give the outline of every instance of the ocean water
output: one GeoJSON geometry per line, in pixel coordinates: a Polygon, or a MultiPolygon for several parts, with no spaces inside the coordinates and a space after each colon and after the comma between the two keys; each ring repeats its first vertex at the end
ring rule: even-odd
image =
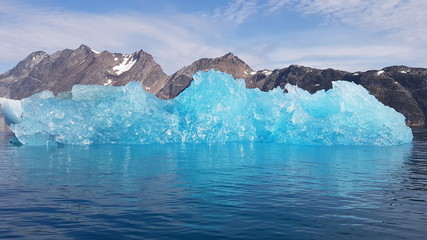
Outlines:
{"type": "Polygon", "coordinates": [[[427,130],[414,131],[414,143],[388,147],[344,146],[297,146],[273,143],[229,143],[225,144],[179,143],[138,145],[112,144],[74,146],[15,146],[9,143],[11,133],[0,133],[0,239],[425,239],[427,232],[427,130]]]}

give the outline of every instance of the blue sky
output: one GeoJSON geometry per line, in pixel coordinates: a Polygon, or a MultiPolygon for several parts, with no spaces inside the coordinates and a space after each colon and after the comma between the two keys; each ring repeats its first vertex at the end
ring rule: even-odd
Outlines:
{"type": "Polygon", "coordinates": [[[230,52],[234,53],[256,70],[282,68],[292,64],[296,64],[319,68],[331,67],[349,71],[376,69],[392,65],[402,65],[427,67],[427,1],[413,0],[389,0],[385,1],[371,0],[265,0],[132,0],[115,1],[102,0],[0,0],[0,72],[4,72],[14,66],[31,52],[42,50],[50,54],[66,48],[75,49],[81,44],[85,44],[98,51],[107,50],[111,52],[131,53],[141,49],[153,55],[156,61],[170,74],[202,57],[217,57],[230,52]]]}

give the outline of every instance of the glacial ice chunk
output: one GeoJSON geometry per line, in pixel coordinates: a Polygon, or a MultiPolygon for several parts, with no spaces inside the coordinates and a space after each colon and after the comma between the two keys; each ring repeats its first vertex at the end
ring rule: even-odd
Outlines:
{"type": "Polygon", "coordinates": [[[11,124],[18,123],[20,120],[23,111],[22,109],[21,102],[20,100],[16,100],[4,98],[0,98],[0,112],[4,117],[6,124],[10,125],[11,124]]]}
{"type": "Polygon", "coordinates": [[[238,141],[251,142],[264,141],[291,144],[330,145],[394,145],[412,142],[412,132],[405,124],[405,118],[401,114],[379,102],[362,87],[353,83],[338,81],[333,83],[333,90],[321,91],[311,94],[295,86],[287,85],[287,94],[278,88],[266,93],[256,89],[247,89],[243,80],[235,80],[228,74],[212,70],[208,72],[199,72],[195,74],[193,83],[174,100],[160,100],[150,93],[145,92],[139,82],[132,82],[123,87],[103,86],[89,86],[77,85],[73,87],[70,98],[55,98],[51,92],[46,91],[22,100],[22,115],[10,126],[17,138],[24,144],[38,145],[55,143],[70,144],[115,143],[138,144],[180,142],[203,143],[234,142],[238,141]]]}

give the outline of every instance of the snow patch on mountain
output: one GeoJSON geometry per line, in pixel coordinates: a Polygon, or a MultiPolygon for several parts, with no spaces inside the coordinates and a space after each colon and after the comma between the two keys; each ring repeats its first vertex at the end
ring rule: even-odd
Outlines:
{"type": "Polygon", "coordinates": [[[266,76],[268,76],[272,74],[272,72],[267,70],[264,70],[262,73],[266,76]]]}
{"type": "Polygon", "coordinates": [[[125,55],[123,61],[118,65],[113,67],[113,70],[117,73],[115,74],[119,75],[131,69],[134,64],[136,63],[137,59],[134,58],[132,59],[133,56],[131,55],[125,55]]]}
{"type": "Polygon", "coordinates": [[[102,85],[107,86],[111,86],[113,82],[111,79],[108,79],[107,82],[106,82],[102,85]]]}

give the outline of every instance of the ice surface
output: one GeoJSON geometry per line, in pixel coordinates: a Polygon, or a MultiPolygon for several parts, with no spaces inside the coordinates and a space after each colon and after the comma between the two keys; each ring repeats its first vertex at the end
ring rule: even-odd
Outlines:
{"type": "Polygon", "coordinates": [[[331,90],[318,92],[313,95],[294,86],[287,85],[288,93],[278,88],[266,93],[256,89],[246,89],[244,80],[234,80],[230,75],[212,70],[195,74],[191,86],[173,100],[162,100],[145,91],[139,82],[132,82],[123,87],[103,86],[89,86],[77,85],[73,87],[71,99],[61,99],[46,91],[22,100],[23,113],[19,123],[12,124],[11,128],[22,143],[35,145],[55,143],[74,144],[107,143],[130,143],[135,144],[181,142],[200,142],[209,143],[243,141],[262,141],[292,144],[329,145],[394,145],[411,142],[412,138],[411,130],[406,126],[403,115],[380,103],[362,87],[356,84],[342,81],[334,82],[331,90]]]}
{"type": "Polygon", "coordinates": [[[22,111],[21,101],[17,100],[8,99],[4,98],[0,98],[0,112],[4,117],[5,121],[8,125],[16,123],[18,123],[20,120],[23,110],[22,111]]]}

